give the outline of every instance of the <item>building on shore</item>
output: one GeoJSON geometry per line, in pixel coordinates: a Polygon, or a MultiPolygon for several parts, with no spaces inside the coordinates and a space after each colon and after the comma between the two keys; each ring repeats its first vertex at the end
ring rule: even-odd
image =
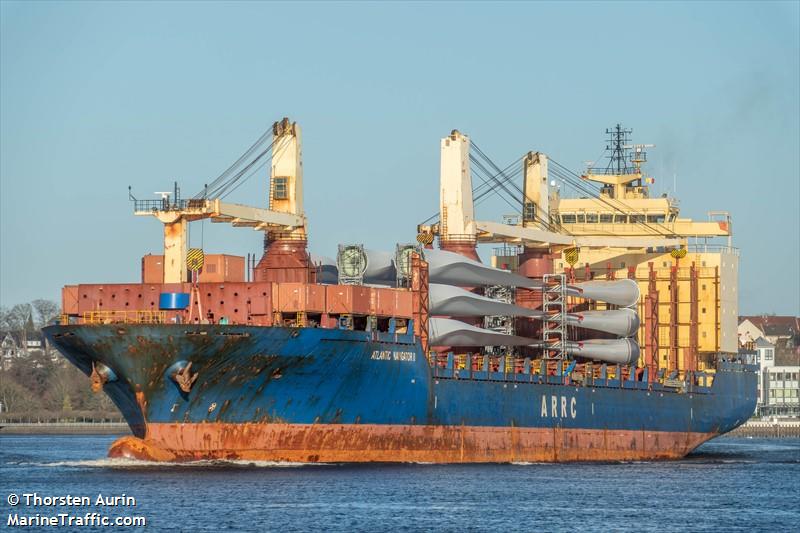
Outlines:
{"type": "Polygon", "coordinates": [[[760,416],[779,416],[800,417],[800,389],[798,377],[800,373],[800,366],[772,366],[765,368],[762,377],[761,386],[766,400],[760,407],[760,416]]]}
{"type": "Polygon", "coordinates": [[[753,343],[754,359],[752,363],[759,366],[758,373],[758,401],[756,411],[758,413],[762,407],[768,404],[768,390],[764,382],[768,369],[775,366],[774,354],[775,350],[775,345],[762,337],[758,337],[758,339],[753,343]]]}
{"type": "Polygon", "coordinates": [[[762,315],[739,317],[738,335],[742,352],[748,354],[748,362],[758,365],[758,399],[755,415],[761,417],[800,417],[800,390],[798,376],[800,372],[800,318],[789,316],[762,315]]]}
{"type": "Polygon", "coordinates": [[[52,350],[48,342],[39,331],[31,333],[13,332],[9,332],[2,336],[0,342],[0,369],[7,370],[11,368],[15,362],[26,360],[34,356],[41,355],[49,355],[52,361],[56,363],[62,360],[59,356],[57,351],[52,350]]]}
{"type": "Polygon", "coordinates": [[[756,341],[760,336],[774,345],[787,348],[791,352],[794,348],[796,354],[800,355],[800,317],[767,315],[759,316],[740,316],[737,331],[740,345],[743,346],[756,341]]]}

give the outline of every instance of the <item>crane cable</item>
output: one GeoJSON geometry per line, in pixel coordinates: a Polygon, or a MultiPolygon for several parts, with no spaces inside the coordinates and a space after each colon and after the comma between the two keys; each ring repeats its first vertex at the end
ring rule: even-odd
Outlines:
{"type": "Polygon", "coordinates": [[[229,178],[234,171],[258,149],[273,133],[272,127],[270,127],[231,165],[201,191],[193,197],[194,199],[205,198],[207,191],[213,190],[221,185],[223,181],[229,178]]]}
{"type": "MultiPolygon", "coordinates": [[[[496,175],[492,175],[478,160],[470,156],[470,161],[476,166],[473,169],[473,174],[479,178],[488,185],[488,180],[483,175],[487,176],[499,187],[506,192],[509,198],[499,193],[498,196],[502,199],[514,210],[519,211],[520,207],[514,203],[517,199],[511,191],[507,188],[505,184],[498,179],[496,175]]],[[[473,199],[473,205],[475,202],[473,199]]]]}
{"type": "MultiPolygon", "coordinates": [[[[561,231],[567,233],[558,221],[554,220],[547,212],[547,218],[546,220],[541,217],[536,217],[540,227],[547,231],[551,231],[557,228],[561,231]]],[[[472,143],[476,150],[482,158],[498,172],[503,173],[490,157],[489,157],[474,142],[472,143]]],[[[531,202],[531,198],[526,195],[523,189],[519,187],[513,180],[511,183],[519,194],[521,199],[521,205],[524,211],[525,202],[531,202]]],[[[518,167],[518,169],[515,173],[515,175],[522,171],[522,167],[518,167]]],[[[525,156],[524,156],[517,161],[525,160],[525,156]]]]}
{"type": "MultiPolygon", "coordinates": [[[[520,158],[513,162],[503,170],[494,175],[494,176],[504,175],[504,178],[499,182],[505,183],[513,179],[523,170],[519,166],[515,171],[510,174],[506,174],[511,167],[517,165],[521,162],[522,158],[520,158]]],[[[491,187],[491,184],[485,184],[486,188],[484,186],[480,186],[473,191],[473,194],[480,193],[474,196],[474,201],[477,202],[486,197],[492,193],[498,193],[495,189],[491,187]],[[485,188],[485,190],[480,190],[485,188]]]]}
{"type": "MultiPolygon", "coordinates": [[[[503,174],[503,171],[484,153],[476,143],[472,142],[471,144],[475,149],[476,153],[484,159],[494,170],[500,174],[503,174]]],[[[512,182],[510,183],[518,193],[523,194],[522,190],[516,183],[512,182]]]]}
{"type": "Polygon", "coordinates": [[[251,161],[240,170],[232,177],[215,188],[208,191],[209,196],[214,197],[218,197],[226,195],[226,191],[232,192],[231,186],[232,187],[251,169],[266,155],[271,151],[277,140],[278,139],[272,139],[274,140],[251,161]]]}
{"type": "Polygon", "coordinates": [[[248,181],[252,176],[256,174],[267,164],[272,160],[269,158],[265,158],[258,167],[253,168],[251,172],[243,179],[237,183],[234,187],[226,192],[220,196],[220,200],[225,198],[237,190],[240,186],[248,181]]]}
{"type": "MultiPolygon", "coordinates": [[[[473,196],[473,205],[477,205],[491,193],[496,192],[490,183],[484,180],[484,182],[476,187],[474,185],[472,190],[473,196]]],[[[492,176],[494,178],[505,173],[520,162],[523,158],[520,158],[511,163],[499,173],[492,176]]],[[[432,222],[436,222],[441,213],[437,212],[432,215],[419,224],[424,225],[432,222]]],[[[513,178],[521,172],[520,168],[510,175],[506,174],[504,179],[500,181],[503,183],[513,178]]]]}

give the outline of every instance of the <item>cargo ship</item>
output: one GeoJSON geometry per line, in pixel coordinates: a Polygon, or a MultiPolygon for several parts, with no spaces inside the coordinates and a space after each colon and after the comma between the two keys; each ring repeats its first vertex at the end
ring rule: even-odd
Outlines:
{"type": "Polygon", "coordinates": [[[416,240],[381,253],[354,243],[340,244],[336,261],[308,254],[299,126],[285,118],[272,126],[239,160],[192,198],[183,199],[177,186],[154,201],[132,198],[135,215],[155,217],[164,224],[164,254],[143,256],[141,283],[66,285],[62,291],[63,317],[44,331],[51,343],[114,401],[133,432],[112,444],[108,455],[156,461],[187,461],[213,459],[307,462],[527,462],[648,460],[682,458],[697,446],[742,424],[753,412],[756,400],[756,369],[738,360],[735,333],[738,252],[731,246],[732,222],[726,213],[712,213],[706,223],[680,218],[676,199],[650,196],[651,178],[643,173],[647,145],[629,145],[627,129],[610,128],[608,166],[576,174],[539,152],[530,152],[502,171],[465,135],[455,130],[441,140],[440,211],[416,228],[416,240]],[[188,225],[204,219],[253,229],[265,235],[262,256],[211,255],[189,246],[188,225]],[[268,204],[263,208],[224,202],[224,196],[269,161],[268,204]],[[517,212],[498,222],[477,220],[474,206],[485,194],[506,194],[517,212]],[[496,243],[490,266],[480,261],[478,244],[496,243]],[[484,182],[473,187],[473,172],[484,182]]]}

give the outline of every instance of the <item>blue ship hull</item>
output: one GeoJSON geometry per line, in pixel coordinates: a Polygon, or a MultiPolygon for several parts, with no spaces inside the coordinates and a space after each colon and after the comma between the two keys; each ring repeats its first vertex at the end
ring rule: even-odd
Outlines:
{"type": "Polygon", "coordinates": [[[187,460],[209,458],[238,458],[301,461],[517,461],[618,460],[682,457],[704,441],[737,427],[752,415],[756,400],[756,372],[752,366],[720,361],[711,386],[666,387],[657,382],[610,379],[587,379],[577,384],[566,376],[462,370],[431,366],[413,335],[374,333],[333,329],[211,325],[125,325],[67,325],[46,327],[45,334],[71,362],[88,375],[97,368],[106,370],[102,385],[127,420],[135,437],[125,437],[112,446],[111,454],[159,460],[187,460]],[[174,373],[188,364],[196,379],[187,393],[181,389],[174,373]]]}

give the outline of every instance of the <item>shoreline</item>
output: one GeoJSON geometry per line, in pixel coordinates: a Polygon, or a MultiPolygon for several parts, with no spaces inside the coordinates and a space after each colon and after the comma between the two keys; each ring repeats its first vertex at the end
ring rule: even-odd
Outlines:
{"type": "Polygon", "coordinates": [[[85,423],[81,422],[67,423],[6,423],[0,422],[0,436],[7,435],[90,435],[94,434],[101,435],[131,435],[130,429],[126,423],[85,423]]]}
{"type": "Polygon", "coordinates": [[[800,437],[800,419],[794,419],[790,420],[784,420],[773,423],[768,421],[750,421],[726,434],[738,437],[781,438],[785,438],[800,437]]]}

